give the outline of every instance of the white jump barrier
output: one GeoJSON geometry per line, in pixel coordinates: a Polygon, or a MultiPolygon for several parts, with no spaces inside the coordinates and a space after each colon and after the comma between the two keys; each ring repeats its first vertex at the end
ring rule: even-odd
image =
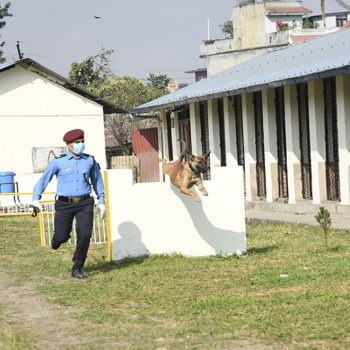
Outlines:
{"type": "Polygon", "coordinates": [[[245,216],[243,186],[243,173],[241,167],[221,167],[212,169],[212,180],[203,182],[210,195],[205,197],[196,189],[202,199],[201,203],[193,201],[191,197],[180,193],[179,189],[173,186],[168,182],[132,184],[132,171],[128,169],[122,169],[108,170],[109,193],[112,246],[112,260],[119,260],[129,257],[140,257],[151,254],[171,254],[175,253],[193,257],[217,255],[222,256],[240,254],[246,251],[245,216]]]}

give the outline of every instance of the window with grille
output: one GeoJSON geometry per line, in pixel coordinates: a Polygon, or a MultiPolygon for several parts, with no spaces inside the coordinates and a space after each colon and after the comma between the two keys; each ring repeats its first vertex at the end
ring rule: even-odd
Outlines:
{"type": "Polygon", "coordinates": [[[279,194],[279,198],[288,198],[288,184],[287,161],[286,133],[285,130],[285,114],[284,91],[284,87],[279,87],[275,89],[275,105],[276,111],[277,145],[278,171],[278,180],[279,194]]]}
{"type": "Polygon", "coordinates": [[[312,171],[311,162],[310,139],[309,114],[308,87],[308,83],[302,83],[297,85],[298,112],[299,128],[299,141],[300,153],[301,171],[302,191],[302,195],[303,199],[312,199],[312,171]]]}
{"type": "Polygon", "coordinates": [[[261,91],[254,93],[253,98],[254,109],[255,125],[255,131],[256,153],[256,167],[257,189],[257,193],[258,197],[266,197],[266,188],[265,165],[264,137],[263,122],[263,116],[262,95],[261,91]]]}

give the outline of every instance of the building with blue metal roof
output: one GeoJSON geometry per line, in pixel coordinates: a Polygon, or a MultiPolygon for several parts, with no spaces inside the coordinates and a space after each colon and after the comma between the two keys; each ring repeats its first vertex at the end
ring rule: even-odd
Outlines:
{"type": "Polygon", "coordinates": [[[155,112],[160,114],[160,138],[164,157],[175,159],[181,152],[178,138],[185,141],[194,154],[203,154],[211,150],[210,167],[243,165],[245,173],[245,190],[247,202],[272,204],[279,203],[315,205],[331,203],[342,208],[350,205],[350,135],[350,39],[350,29],[345,29],[307,42],[264,54],[172,93],[133,109],[132,114],[155,112]]]}

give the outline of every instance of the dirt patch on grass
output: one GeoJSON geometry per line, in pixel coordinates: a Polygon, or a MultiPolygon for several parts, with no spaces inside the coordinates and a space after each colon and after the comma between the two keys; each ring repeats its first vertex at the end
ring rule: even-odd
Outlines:
{"type": "Polygon", "coordinates": [[[77,349],[88,345],[91,350],[91,340],[87,334],[81,332],[82,326],[78,321],[72,318],[73,310],[52,305],[42,298],[35,294],[34,287],[29,284],[26,285],[16,286],[16,280],[5,273],[0,272],[0,303],[4,308],[4,315],[9,322],[13,323],[29,338],[33,340],[39,349],[77,349]]]}

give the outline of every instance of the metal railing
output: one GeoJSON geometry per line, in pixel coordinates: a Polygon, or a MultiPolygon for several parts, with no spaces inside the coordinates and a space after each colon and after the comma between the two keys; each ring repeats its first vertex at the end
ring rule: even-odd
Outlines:
{"type": "MultiPolygon", "coordinates": [[[[42,205],[42,211],[37,214],[40,237],[40,242],[42,247],[50,246],[54,231],[55,201],[55,193],[43,193],[43,199],[39,201],[42,205]]],[[[0,193],[0,217],[31,216],[30,201],[33,193],[25,192],[20,193],[0,193]]],[[[105,221],[101,220],[96,210],[94,212],[94,220],[91,240],[91,244],[106,244],[108,240],[105,221]]],[[[70,240],[66,243],[75,244],[77,238],[75,224],[74,222],[70,240]]]]}

